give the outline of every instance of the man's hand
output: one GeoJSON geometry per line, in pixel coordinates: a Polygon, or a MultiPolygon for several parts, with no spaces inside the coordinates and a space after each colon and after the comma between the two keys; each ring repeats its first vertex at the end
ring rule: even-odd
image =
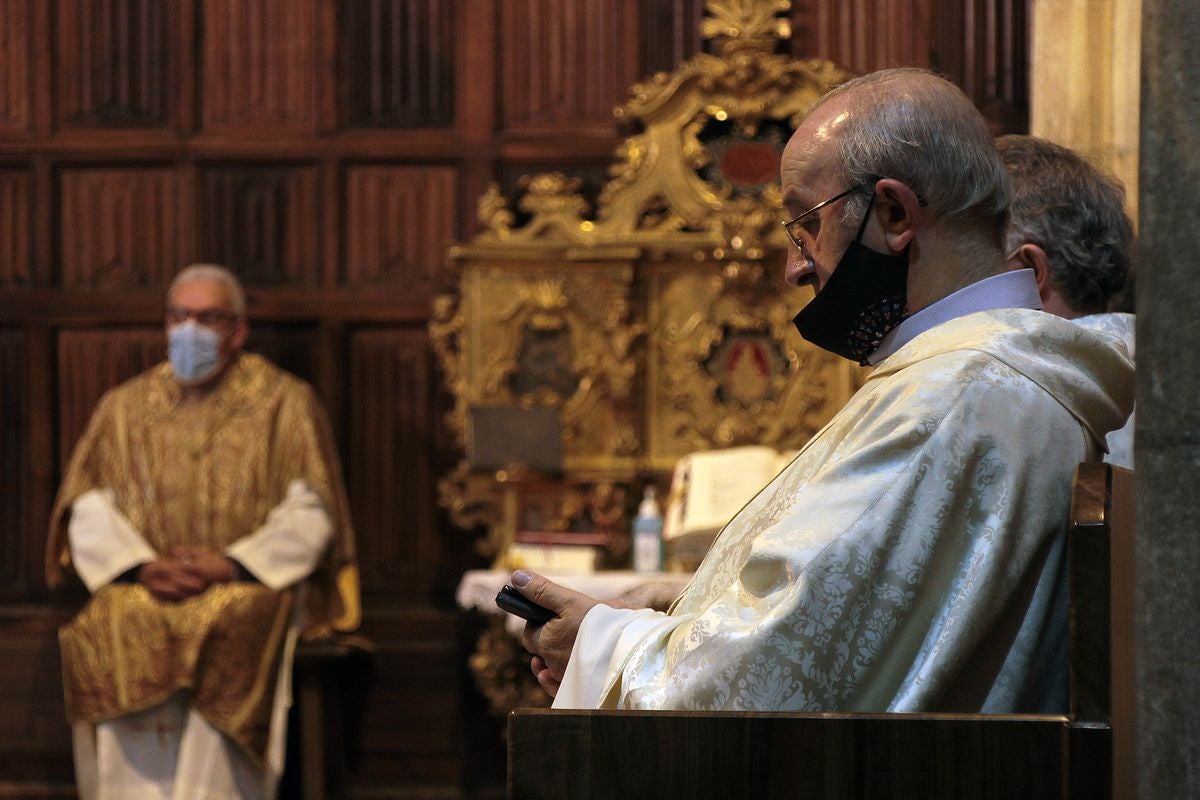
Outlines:
{"type": "Polygon", "coordinates": [[[172,549],[166,558],[159,558],[142,566],[137,573],[137,581],[146,587],[156,599],[161,601],[178,602],[202,593],[212,585],[232,580],[237,576],[236,568],[231,561],[218,553],[204,548],[183,547],[172,549]]]}
{"type": "Polygon", "coordinates": [[[192,573],[184,562],[175,558],[161,558],[145,564],[138,570],[137,581],[148,589],[154,598],[161,601],[177,602],[199,594],[209,586],[204,580],[192,573]]]}
{"type": "Polygon", "coordinates": [[[543,625],[526,624],[522,639],[524,647],[534,655],[530,666],[540,685],[552,696],[556,696],[573,648],[578,629],[584,617],[599,602],[588,596],[558,585],[539,575],[521,569],[512,574],[511,582],[525,597],[555,612],[558,616],[543,625]]]}
{"type": "Polygon", "coordinates": [[[170,556],[181,561],[191,574],[205,583],[205,588],[213,584],[233,581],[237,575],[237,570],[232,561],[216,551],[200,547],[175,547],[170,552],[170,556]]]}

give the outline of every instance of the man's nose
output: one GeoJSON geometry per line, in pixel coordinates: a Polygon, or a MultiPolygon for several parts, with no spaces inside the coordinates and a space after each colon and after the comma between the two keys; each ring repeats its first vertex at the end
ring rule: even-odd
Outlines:
{"type": "Polygon", "coordinates": [[[796,284],[808,276],[815,273],[815,265],[804,250],[793,246],[788,249],[785,271],[785,278],[789,283],[796,284]]]}
{"type": "Polygon", "coordinates": [[[802,269],[806,272],[811,272],[814,268],[813,262],[804,248],[793,247],[789,249],[789,258],[798,268],[802,269]]]}

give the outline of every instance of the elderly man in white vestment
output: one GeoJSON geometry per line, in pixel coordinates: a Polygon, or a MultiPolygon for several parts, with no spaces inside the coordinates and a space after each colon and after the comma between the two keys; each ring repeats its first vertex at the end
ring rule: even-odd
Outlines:
{"type": "MultiPolygon", "coordinates": [[[[1104,174],[1078,154],[1065,147],[1033,136],[1011,135],[998,138],[997,148],[1011,178],[1013,195],[1005,249],[1014,268],[1026,267],[1034,270],[1044,310],[1121,340],[1133,359],[1135,354],[1135,321],[1134,314],[1111,310],[1128,286],[1134,228],[1125,208],[1125,191],[1118,178],[1104,174]]],[[[1132,413],[1123,427],[1107,435],[1108,462],[1132,469],[1134,418],[1132,413]]]]}
{"type": "Polygon", "coordinates": [[[686,589],[668,613],[609,607],[528,572],[514,572],[513,581],[526,596],[556,612],[557,619],[524,630],[534,672],[560,708],[1033,712],[1065,709],[1066,621],[1063,532],[1076,463],[1101,456],[1105,434],[1123,423],[1132,403],[1131,361],[1109,339],[1042,311],[1033,271],[1009,269],[1002,249],[1010,184],[985,122],[962,91],[930,73],[903,69],[870,74],[837,88],[816,104],[785,148],[780,171],[791,250],[784,277],[814,286],[816,296],[795,318],[802,336],[827,349],[874,368],[858,393],[722,531],[686,589]]]}
{"type": "Polygon", "coordinates": [[[312,633],[356,626],[359,609],[352,532],[329,424],[311,387],[258,356],[240,352],[248,334],[243,290],[231,272],[214,265],[194,265],[179,273],[168,292],[166,318],[169,359],[103,395],[74,453],[60,488],[50,530],[47,570],[51,586],[74,573],[92,594],[79,615],[60,631],[67,710],[73,726],[77,785],[84,800],[173,800],[273,797],[282,771],[293,647],[302,628],[312,633]]]}

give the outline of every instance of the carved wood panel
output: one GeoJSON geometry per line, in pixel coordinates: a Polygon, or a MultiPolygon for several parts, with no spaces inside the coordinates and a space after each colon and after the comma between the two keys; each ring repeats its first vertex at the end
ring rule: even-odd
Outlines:
{"type": "Polygon", "coordinates": [[[454,95],[456,77],[454,68],[455,4],[444,0],[360,0],[342,5],[343,65],[345,118],[349,126],[383,127],[447,126],[453,123],[455,110],[454,95]]]}
{"type": "Polygon", "coordinates": [[[156,0],[109,0],[99,3],[82,0],[57,0],[55,37],[56,119],[61,126],[159,126],[167,121],[172,68],[168,46],[168,35],[177,5],[156,0]]]}
{"type": "Polygon", "coordinates": [[[60,260],[58,274],[61,287],[72,289],[118,288],[167,285],[179,266],[182,251],[179,239],[180,211],[176,174],[167,168],[93,169],[71,168],[60,173],[58,250],[60,260]]]}
{"type": "Polygon", "coordinates": [[[26,407],[25,386],[25,348],[22,334],[18,331],[0,329],[0,496],[4,497],[0,505],[0,594],[6,594],[19,583],[24,572],[23,554],[28,551],[26,545],[28,532],[24,530],[24,503],[27,486],[27,472],[25,466],[26,433],[29,423],[26,407]]]}
{"type": "Polygon", "coordinates": [[[31,283],[30,246],[31,212],[30,181],[27,171],[20,169],[2,169],[0,173],[0,289],[13,289],[25,287],[31,283]]]}
{"type": "MultiPolygon", "coordinates": [[[[389,630],[366,619],[365,635],[377,644],[372,667],[373,688],[364,713],[363,728],[371,733],[363,737],[361,761],[365,773],[383,777],[382,785],[423,787],[381,796],[403,797],[474,796],[467,794],[434,791],[428,787],[456,785],[462,780],[463,765],[453,754],[463,750],[463,726],[450,710],[460,705],[462,682],[461,651],[458,645],[457,614],[434,611],[404,616],[417,619],[398,621],[400,630],[389,630]]],[[[365,792],[351,796],[380,796],[365,792]]],[[[470,763],[466,771],[471,772],[476,766],[470,763]]]]}
{"type": "Polygon", "coordinates": [[[61,331],[58,337],[58,370],[59,462],[64,468],[99,399],[104,392],[164,359],[166,352],[165,336],[162,327],[140,327],[123,329],[69,329],[61,331]]]}
{"type": "Polygon", "coordinates": [[[932,0],[931,33],[932,54],[931,66],[954,80],[977,104],[999,132],[1025,132],[1028,128],[1029,90],[1029,30],[1032,19],[1031,0],[932,0]]]}
{"type": "Polygon", "coordinates": [[[425,300],[438,288],[447,246],[457,237],[456,222],[458,204],[457,171],[453,167],[389,166],[350,167],[345,176],[346,249],[343,281],[351,286],[403,285],[406,299],[425,300]]]}
{"type": "Polygon", "coordinates": [[[286,285],[312,288],[319,284],[319,249],[316,169],[306,166],[248,166],[214,166],[203,169],[200,184],[200,253],[203,260],[224,264],[237,273],[246,284],[263,286],[286,285]]]}
{"type": "Polygon", "coordinates": [[[314,380],[315,351],[317,346],[317,332],[316,325],[305,323],[252,322],[245,350],[263,355],[276,365],[310,383],[314,380]]]}
{"type": "Polygon", "coordinates": [[[640,49],[642,73],[647,76],[660,71],[670,71],[702,49],[699,31],[699,25],[704,6],[704,0],[656,0],[652,2],[643,2],[640,9],[641,24],[640,49]]]}
{"type": "Polygon", "coordinates": [[[803,58],[818,57],[827,58],[852,72],[860,74],[891,66],[930,66],[929,39],[930,7],[933,0],[813,0],[794,4],[792,52],[803,58]]]}
{"type": "Polygon", "coordinates": [[[500,91],[504,129],[516,130],[591,128],[612,130],[612,109],[626,99],[629,86],[643,76],[640,66],[632,56],[638,49],[636,8],[622,0],[506,0],[500,4],[500,91]]]}
{"type": "Polygon", "coordinates": [[[814,0],[794,5],[792,53],[801,58],[825,57],[858,74],[894,66],[925,66],[944,74],[963,88],[999,132],[1022,132],[1028,129],[1028,89],[1030,0],[814,0]]]}
{"type": "Polygon", "coordinates": [[[61,614],[42,614],[40,618],[19,627],[6,620],[0,624],[0,713],[5,721],[0,731],[0,772],[6,780],[0,786],[0,796],[19,798],[60,796],[41,791],[69,774],[70,758],[70,729],[65,723],[66,717],[62,689],[60,652],[55,631],[57,624],[66,621],[61,614]],[[15,792],[6,795],[3,789],[13,790],[9,781],[21,778],[36,780],[37,790],[17,783],[15,792]]]}
{"type": "Polygon", "coordinates": [[[22,133],[28,129],[31,119],[31,55],[32,29],[31,0],[0,0],[0,133],[22,133]]]}
{"type": "Polygon", "coordinates": [[[434,577],[439,558],[438,540],[433,527],[433,482],[429,455],[432,451],[431,391],[433,384],[425,330],[361,329],[350,334],[348,382],[348,459],[346,477],[359,549],[359,559],[364,592],[424,597],[434,577]]]}
{"type": "Polygon", "coordinates": [[[318,58],[316,0],[209,0],[198,4],[202,42],[200,75],[202,127],[286,127],[312,129],[316,122],[317,83],[323,64],[318,58]]]}

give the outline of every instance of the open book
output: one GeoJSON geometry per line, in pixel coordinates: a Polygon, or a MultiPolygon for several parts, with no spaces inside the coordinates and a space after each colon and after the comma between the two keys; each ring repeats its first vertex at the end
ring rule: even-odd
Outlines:
{"type": "Polygon", "coordinates": [[[683,569],[695,569],[718,532],[795,457],[795,451],[781,453],[768,446],[746,446],[733,448],[692,453],[676,462],[664,517],[664,537],[670,557],[683,569]]]}

